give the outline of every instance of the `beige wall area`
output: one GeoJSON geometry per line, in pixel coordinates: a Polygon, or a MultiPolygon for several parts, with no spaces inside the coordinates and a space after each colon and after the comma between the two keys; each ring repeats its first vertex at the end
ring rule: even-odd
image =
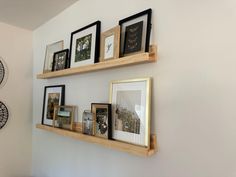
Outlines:
{"type": "Polygon", "coordinates": [[[1,23],[0,24],[0,55],[4,60],[7,65],[9,75],[5,85],[0,88],[0,101],[4,102],[7,106],[9,111],[9,119],[6,125],[0,131],[0,177],[27,177],[31,176],[32,152],[32,55],[32,32],[22,29],[1,23]]]}

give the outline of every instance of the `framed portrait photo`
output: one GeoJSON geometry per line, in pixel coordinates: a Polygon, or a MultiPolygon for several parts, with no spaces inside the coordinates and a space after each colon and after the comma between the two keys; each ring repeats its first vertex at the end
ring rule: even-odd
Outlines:
{"type": "Polygon", "coordinates": [[[73,126],[75,110],[75,106],[62,106],[56,105],[58,106],[54,106],[54,110],[53,123],[53,127],[61,128],[64,129],[73,130],[73,126]]]}
{"type": "Polygon", "coordinates": [[[112,128],[111,111],[111,104],[101,103],[93,103],[91,104],[91,108],[94,118],[94,124],[95,131],[94,129],[95,135],[95,136],[103,138],[110,139],[112,138],[112,128]]]}
{"type": "Polygon", "coordinates": [[[54,53],[59,51],[63,50],[64,45],[64,41],[62,40],[48,45],[46,46],[45,59],[44,64],[43,73],[51,72],[52,71],[53,59],[54,53]]]}
{"type": "Polygon", "coordinates": [[[120,37],[120,26],[117,26],[109,30],[102,33],[101,36],[101,45],[100,58],[100,62],[105,61],[110,59],[114,59],[119,57],[119,53],[120,37]]]}
{"type": "Polygon", "coordinates": [[[100,39],[100,34],[101,22],[97,21],[93,23],[78,30],[71,33],[70,50],[70,66],[71,68],[91,64],[98,62],[99,57],[100,39]]]}
{"type": "Polygon", "coordinates": [[[120,51],[120,57],[138,53],[147,52],[149,51],[150,36],[151,30],[151,21],[152,9],[148,9],[139,13],[126,18],[119,21],[119,25],[121,26],[121,32],[120,51]]]}
{"type": "Polygon", "coordinates": [[[59,51],[54,53],[53,60],[52,71],[56,71],[61,70],[68,68],[69,68],[69,49],[64,49],[66,50],[59,51]]]}
{"type": "Polygon", "coordinates": [[[64,105],[65,95],[65,85],[55,85],[51,86],[46,86],[44,89],[44,98],[43,103],[42,120],[42,124],[47,125],[53,126],[54,107],[60,105],[64,105]]]}
{"type": "Polygon", "coordinates": [[[94,135],[94,118],[93,114],[90,110],[86,110],[83,112],[82,123],[82,133],[89,135],[94,135]]]}
{"type": "Polygon", "coordinates": [[[110,95],[110,102],[112,105],[112,137],[113,139],[122,141],[142,146],[146,147],[150,147],[150,116],[151,82],[151,78],[144,78],[142,79],[135,79],[131,80],[115,81],[111,82],[110,95]]]}

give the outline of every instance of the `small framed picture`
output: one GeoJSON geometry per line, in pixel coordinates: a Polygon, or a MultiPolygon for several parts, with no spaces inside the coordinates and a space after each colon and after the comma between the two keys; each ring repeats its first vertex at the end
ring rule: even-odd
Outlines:
{"type": "Polygon", "coordinates": [[[43,73],[51,72],[52,71],[53,59],[54,53],[59,51],[63,50],[64,45],[64,41],[62,41],[64,40],[60,41],[50,44],[46,46],[45,59],[44,64],[43,73]]]}
{"type": "Polygon", "coordinates": [[[99,57],[100,39],[100,34],[101,22],[97,21],[93,23],[78,30],[71,33],[70,50],[70,66],[71,68],[85,65],[92,64],[98,62],[99,57]]]}
{"type": "Polygon", "coordinates": [[[115,81],[111,82],[110,102],[112,105],[112,135],[113,139],[114,139],[134,144],[150,148],[150,117],[151,83],[151,78],[144,78],[142,79],[125,80],[119,81],[115,81]]]}
{"type": "Polygon", "coordinates": [[[100,58],[100,62],[105,61],[110,59],[114,59],[119,57],[119,53],[120,37],[120,26],[117,26],[107,31],[102,33],[101,36],[101,45],[100,58]]]}
{"type": "Polygon", "coordinates": [[[64,129],[73,130],[74,115],[75,111],[75,106],[62,106],[56,105],[55,107],[54,105],[54,110],[53,123],[53,127],[56,127],[64,129]]]}
{"type": "Polygon", "coordinates": [[[119,21],[119,25],[121,26],[121,31],[120,52],[120,56],[126,56],[132,54],[140,53],[149,51],[150,36],[151,30],[151,19],[152,11],[153,10],[149,9],[136,14],[119,21]]]}
{"type": "Polygon", "coordinates": [[[102,137],[102,138],[111,139],[112,137],[112,131],[111,108],[111,104],[99,103],[92,103],[91,105],[91,109],[94,116],[94,120],[95,126],[94,124],[95,132],[95,136],[102,137]]]}
{"type": "Polygon", "coordinates": [[[94,118],[93,114],[90,110],[86,110],[83,112],[82,123],[82,133],[90,135],[94,135],[94,118]]]}
{"type": "Polygon", "coordinates": [[[53,124],[54,106],[63,105],[64,105],[65,95],[65,85],[56,85],[52,86],[46,86],[44,89],[44,98],[43,102],[42,119],[42,124],[47,125],[48,125],[52,126],[53,124]]]}
{"type": "Polygon", "coordinates": [[[64,70],[63,69],[69,68],[69,49],[64,49],[66,50],[59,51],[54,53],[53,60],[53,62],[52,71],[64,70]]]}

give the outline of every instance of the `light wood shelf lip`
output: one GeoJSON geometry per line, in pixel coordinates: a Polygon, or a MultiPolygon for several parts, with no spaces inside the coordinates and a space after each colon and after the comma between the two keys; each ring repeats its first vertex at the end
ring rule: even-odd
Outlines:
{"type": "Polygon", "coordinates": [[[109,60],[105,62],[101,62],[89,65],[78,67],[65,69],[65,70],[56,71],[47,73],[39,74],[37,76],[38,79],[47,79],[52,78],[65,76],[79,74],[84,73],[91,72],[108,69],[113,68],[122,67],[124,66],[135,65],[143,63],[156,62],[157,60],[157,46],[155,45],[151,45],[150,48],[150,52],[148,53],[142,53],[128,56],[112,60],[109,60]]]}
{"type": "MultiPolygon", "coordinates": [[[[118,150],[136,155],[143,156],[149,156],[153,155],[156,151],[156,149],[152,149],[152,146],[149,149],[145,147],[135,145],[122,142],[113,140],[109,140],[92,136],[87,135],[77,132],[70,131],[52,127],[50,126],[39,124],[38,125],[37,123],[36,128],[44,130],[51,132],[67,137],[73,138],[79,140],[96,144],[104,146],[109,148],[118,150]]],[[[155,138],[157,137],[155,135],[151,135],[155,138]]],[[[156,147],[155,144],[153,147],[156,147]]]]}

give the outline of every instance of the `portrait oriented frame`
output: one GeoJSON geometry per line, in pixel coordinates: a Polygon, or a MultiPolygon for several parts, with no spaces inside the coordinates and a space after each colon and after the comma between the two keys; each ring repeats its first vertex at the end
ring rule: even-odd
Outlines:
{"type": "Polygon", "coordinates": [[[133,54],[145,52],[149,52],[150,39],[151,27],[151,23],[152,9],[148,9],[146,10],[126,18],[119,21],[119,25],[121,26],[120,49],[120,57],[127,56],[133,54]],[[139,29],[136,32],[135,31],[135,29],[139,29]],[[134,32],[129,32],[133,30],[134,32]]]}
{"type": "Polygon", "coordinates": [[[101,34],[100,59],[99,61],[102,62],[107,60],[119,58],[120,39],[120,27],[119,25],[106,31],[101,34]]]}
{"type": "Polygon", "coordinates": [[[42,114],[42,124],[46,125],[53,126],[53,120],[54,110],[54,106],[59,105],[61,106],[64,105],[65,99],[65,85],[54,85],[50,86],[45,86],[44,91],[43,107],[42,114]]]}
{"type": "Polygon", "coordinates": [[[64,49],[66,50],[62,50],[54,53],[53,60],[52,71],[56,71],[61,70],[68,68],[69,68],[69,49],[64,49]],[[58,61],[61,59],[58,57],[63,57],[62,60],[64,61],[58,61]]]}
{"type": "Polygon", "coordinates": [[[91,106],[91,112],[93,113],[94,119],[94,134],[95,136],[107,139],[111,139],[112,137],[112,127],[111,110],[111,104],[107,103],[92,103],[91,106]]]}
{"type": "Polygon", "coordinates": [[[52,70],[53,61],[54,53],[59,51],[63,50],[64,46],[64,41],[63,40],[47,45],[46,48],[45,57],[44,64],[43,73],[51,72],[52,70]]]}
{"type": "Polygon", "coordinates": [[[151,78],[139,78],[137,79],[125,80],[113,81],[111,82],[110,91],[110,102],[112,105],[112,139],[123,141],[129,143],[146,147],[150,148],[150,118],[151,96],[151,78]]]}
{"type": "Polygon", "coordinates": [[[85,134],[90,135],[94,135],[95,131],[94,133],[94,117],[93,113],[89,110],[84,110],[82,118],[82,133],[85,134]]]}
{"type": "Polygon", "coordinates": [[[101,23],[100,21],[95,22],[75,31],[71,33],[70,50],[70,68],[77,67],[92,64],[98,62],[99,58],[100,39],[101,23]]]}

